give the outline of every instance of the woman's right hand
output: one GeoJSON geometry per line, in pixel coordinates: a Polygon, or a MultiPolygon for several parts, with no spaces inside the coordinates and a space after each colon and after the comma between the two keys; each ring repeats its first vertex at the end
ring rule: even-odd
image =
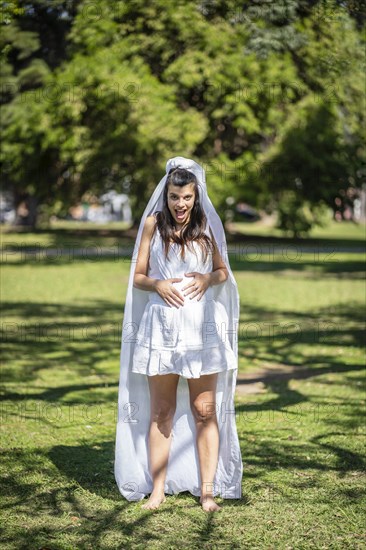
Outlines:
{"type": "Polygon", "coordinates": [[[177,290],[173,284],[175,282],[179,282],[183,280],[183,278],[170,278],[163,280],[158,280],[155,285],[155,290],[164,301],[169,305],[177,307],[184,305],[184,296],[177,290]]]}

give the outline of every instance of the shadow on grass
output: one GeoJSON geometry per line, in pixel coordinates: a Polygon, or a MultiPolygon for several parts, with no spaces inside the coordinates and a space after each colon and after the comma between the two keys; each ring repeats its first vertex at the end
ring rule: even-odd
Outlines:
{"type": "MultiPolygon", "coordinates": [[[[42,369],[70,368],[76,374],[81,376],[96,375],[110,384],[115,384],[118,378],[119,360],[122,330],[123,304],[94,299],[92,305],[88,302],[84,304],[72,305],[61,303],[46,304],[42,303],[2,302],[3,319],[2,328],[3,353],[2,382],[13,384],[26,382],[29,390],[29,382],[36,379],[42,369]],[[109,359],[116,365],[114,378],[106,374],[104,364],[109,359]],[[12,321],[13,317],[24,321],[12,321]]],[[[320,355],[307,353],[306,358],[299,360],[298,345],[315,346],[326,346],[328,350],[340,347],[363,347],[364,341],[362,326],[365,320],[357,302],[345,304],[340,303],[311,312],[276,310],[261,306],[251,307],[246,305],[239,325],[239,358],[245,356],[248,361],[255,360],[277,364],[313,368],[327,368],[329,373],[338,368],[337,356],[330,353],[320,355]]],[[[67,396],[66,384],[61,387],[43,390],[44,399],[67,396]]],[[[70,391],[78,391],[71,383],[70,391]]]]}
{"type": "MultiPolygon", "coordinates": [[[[246,361],[256,360],[256,365],[263,365],[262,370],[250,376],[250,370],[246,369],[245,373],[238,373],[237,385],[240,393],[240,387],[261,382],[265,391],[276,394],[276,398],[256,404],[240,405],[238,411],[246,415],[250,412],[281,411],[288,406],[299,406],[307,403],[307,398],[299,392],[290,389],[291,380],[313,380],[325,376],[343,374],[342,380],[348,379],[350,384],[358,393],[365,382],[361,375],[365,372],[363,355],[359,353],[359,360],[342,362],[344,355],[356,348],[362,350],[364,345],[364,325],[363,312],[355,302],[317,309],[313,314],[282,310],[279,315],[266,308],[246,308],[245,317],[239,329],[239,357],[245,357],[246,361]],[[245,330],[245,326],[255,328],[252,338],[245,330]],[[269,332],[268,327],[276,328],[274,332],[269,332]],[[302,354],[302,346],[305,346],[306,354],[302,354]],[[318,353],[320,346],[324,348],[318,353]],[[357,373],[361,376],[355,377],[357,373]]],[[[359,418],[352,416],[347,409],[347,401],[341,409],[334,411],[327,403],[323,408],[322,417],[325,423],[336,424],[343,429],[351,430],[359,425],[359,418]],[[326,418],[325,410],[333,416],[326,418]]],[[[358,411],[361,416],[361,402],[358,401],[358,411]]],[[[328,378],[325,384],[331,384],[328,378]]],[[[337,408],[342,405],[336,402],[337,408]]],[[[322,401],[317,399],[318,404],[322,401]]]]}
{"type": "MultiPolygon", "coordinates": [[[[261,443],[257,445],[252,444],[250,449],[247,448],[244,467],[249,465],[253,468],[244,476],[248,479],[254,479],[259,483],[263,483],[262,477],[266,478],[275,473],[281,470],[286,478],[288,484],[297,487],[297,483],[291,483],[288,479],[288,473],[295,472],[303,472],[310,471],[314,476],[314,469],[318,473],[335,472],[339,478],[344,477],[347,472],[364,471],[365,467],[365,461],[360,453],[353,452],[338,445],[332,445],[323,443],[319,445],[329,451],[328,456],[335,457],[335,465],[330,466],[328,463],[313,459],[318,449],[312,445],[310,440],[307,446],[299,442],[298,446],[292,443],[291,446],[282,441],[282,446],[276,446],[271,443],[261,443]],[[260,468],[263,474],[258,473],[258,468],[260,468]],[[284,470],[288,470],[287,474],[284,470]]],[[[348,435],[344,433],[330,434],[319,436],[320,439],[330,437],[331,435],[344,436],[348,435]]],[[[324,484],[324,480],[315,481],[315,485],[320,487],[324,484]]]]}
{"type": "MultiPolygon", "coordinates": [[[[332,440],[350,436],[350,430],[360,425],[362,403],[339,398],[332,406],[318,396],[310,413],[312,420],[319,423],[319,430],[312,438],[287,441],[291,422],[299,422],[306,407],[312,406],[310,398],[291,387],[291,380],[342,373],[356,391],[363,380],[361,376],[353,377],[352,373],[362,374],[364,367],[363,362],[341,363],[334,348],[340,348],[363,347],[363,333],[359,326],[364,320],[359,303],[337,304],[308,313],[283,310],[279,312],[268,307],[243,307],[242,323],[256,324],[263,327],[271,323],[298,325],[300,330],[269,336],[263,331],[251,337],[239,330],[240,355],[262,361],[297,367],[295,372],[252,379],[262,381],[274,397],[259,403],[237,405],[237,414],[246,417],[252,412],[269,417],[277,412],[286,415],[288,423],[266,439],[241,440],[244,465],[244,479],[270,488],[265,474],[281,470],[305,474],[309,470],[336,472],[340,477],[353,470],[363,470],[365,466],[363,456],[332,440]],[[321,343],[328,350],[319,357],[315,348],[321,343]],[[305,345],[307,353],[299,356],[298,343],[305,345]],[[324,459],[324,452],[336,458],[331,464],[324,459]]],[[[18,509],[17,513],[35,520],[17,526],[18,548],[28,548],[31,540],[34,548],[50,547],[63,534],[73,536],[64,545],[97,548],[112,529],[120,538],[115,547],[128,546],[132,536],[134,545],[159,543],[164,535],[151,531],[150,512],[140,510],[121,496],[113,478],[114,440],[101,442],[95,437],[94,443],[68,446],[59,442],[48,450],[20,449],[15,447],[3,452],[4,474],[3,480],[4,494],[9,495],[6,506],[18,509]],[[74,516],[81,519],[81,525],[71,524],[74,516]]],[[[3,316],[9,324],[3,323],[5,351],[2,359],[10,364],[3,368],[2,382],[12,384],[3,397],[10,405],[8,414],[15,415],[14,402],[29,402],[98,405],[117,403],[119,359],[123,304],[94,299],[92,304],[75,305],[11,302],[3,302],[3,316]],[[42,384],[40,378],[42,368],[55,374],[55,386],[42,384]],[[60,377],[63,365],[70,368],[77,383],[60,377]],[[114,372],[106,373],[105,360],[115,364],[114,372]],[[89,375],[99,376],[98,380],[86,380],[89,375]],[[24,323],[12,323],[13,319],[24,319],[24,323]]],[[[208,543],[215,531],[212,517],[205,517],[197,526],[197,519],[187,515],[187,529],[195,543],[208,543]]],[[[361,262],[346,262],[338,264],[321,264],[321,270],[339,274],[354,273],[356,278],[361,271],[361,262]]],[[[272,272],[289,269],[289,262],[241,264],[236,269],[262,272],[264,264],[272,272]]],[[[174,500],[155,512],[165,519],[175,513],[174,500]]],[[[244,507],[251,501],[245,492],[241,500],[225,501],[224,507],[244,507]]],[[[297,488],[311,484],[321,487],[321,482],[313,478],[306,481],[293,478],[292,487],[297,488]]],[[[196,500],[192,497],[184,503],[186,507],[198,508],[196,500]]],[[[179,497],[185,499],[191,494],[181,493],[179,497]]],[[[359,490],[353,498],[361,498],[359,490]]],[[[173,533],[169,535],[174,545],[173,533]]],[[[303,264],[295,264],[300,270],[303,264]]]]}
{"type": "MultiPolygon", "coordinates": [[[[4,348],[2,374],[2,384],[9,383],[12,387],[5,388],[0,399],[4,401],[3,418],[27,413],[27,418],[32,418],[32,403],[44,408],[46,404],[65,406],[71,405],[106,406],[117,401],[121,324],[110,322],[121,308],[104,301],[92,306],[66,306],[62,304],[4,304],[4,310],[26,318],[28,329],[15,331],[13,326],[4,339],[4,348]],[[58,384],[53,386],[36,382],[43,368],[54,373],[58,384]],[[46,329],[51,327],[53,335],[55,326],[47,322],[59,316],[76,320],[57,324],[58,330],[55,338],[50,339],[46,329]],[[71,333],[69,327],[80,328],[92,329],[89,340],[71,333]],[[78,381],[68,383],[61,375],[65,365],[78,381]],[[114,374],[105,370],[105,360],[111,360],[115,365],[114,374]],[[22,348],[23,361],[17,367],[12,363],[19,353],[22,348]],[[95,338],[95,326],[99,328],[100,338],[95,338]],[[34,339],[35,329],[40,330],[38,338],[34,339]],[[86,317],[86,321],[78,322],[81,316],[86,317]],[[94,378],[81,381],[90,375],[94,378]],[[37,324],[39,318],[44,320],[37,324]]],[[[280,410],[283,406],[299,404],[304,400],[302,395],[289,390],[287,384],[293,379],[309,379],[332,373],[363,372],[363,362],[343,364],[330,351],[321,355],[307,353],[306,357],[301,361],[295,348],[299,342],[309,346],[321,343],[329,349],[341,346],[363,347],[363,332],[356,324],[362,320],[362,312],[350,304],[342,304],[313,314],[312,318],[305,314],[283,311],[282,315],[291,317],[292,323],[298,323],[302,330],[292,335],[287,332],[284,336],[275,338],[257,334],[254,339],[239,337],[239,353],[265,363],[271,358],[271,364],[289,365],[295,372],[266,374],[265,378],[257,375],[252,379],[238,380],[238,385],[262,382],[269,387],[276,383],[278,397],[265,403],[240,409],[244,412],[258,410],[280,410]],[[315,324],[319,314],[323,322],[321,332],[315,324]]],[[[266,308],[246,309],[246,318],[249,323],[266,324],[269,318],[274,323],[278,314],[266,308]]],[[[357,418],[348,418],[342,415],[342,427],[354,428],[357,418]]],[[[47,415],[40,414],[38,420],[47,423],[47,415]]]]}
{"type": "MultiPolygon", "coordinates": [[[[47,235],[51,236],[50,242],[54,245],[62,245],[67,241],[75,237],[79,240],[89,240],[95,238],[99,239],[108,238],[115,238],[119,241],[134,242],[137,236],[139,224],[132,225],[128,227],[110,227],[106,226],[102,227],[95,226],[81,227],[83,226],[73,227],[72,221],[68,227],[38,228],[34,230],[23,227],[18,227],[4,226],[2,230],[4,234],[13,235],[18,237],[23,234],[30,235],[47,235]]],[[[301,238],[291,237],[284,235],[280,236],[248,234],[242,233],[236,230],[232,231],[225,227],[226,242],[231,243],[245,244],[252,243],[267,243],[292,246],[303,245],[314,245],[325,246],[335,248],[339,246],[356,247],[362,243],[361,239],[350,237],[337,238],[325,237],[315,237],[309,236],[301,238]]],[[[360,233],[366,227],[360,224],[360,233]]]]}
{"type": "Polygon", "coordinates": [[[123,305],[93,298],[93,305],[89,301],[84,305],[66,305],[62,303],[45,304],[38,302],[2,302],[3,320],[2,326],[3,356],[2,381],[9,383],[29,382],[38,378],[40,370],[53,368],[70,369],[81,376],[96,375],[106,379],[105,367],[99,365],[110,358],[118,368],[121,342],[123,305]],[[18,318],[25,319],[19,322],[18,318]]]}
{"type": "MultiPolygon", "coordinates": [[[[100,548],[105,535],[113,530],[127,541],[138,524],[143,525],[148,519],[145,515],[130,521],[123,520],[121,514],[129,505],[127,501],[118,497],[119,493],[113,477],[111,461],[113,453],[112,444],[101,443],[90,446],[68,447],[60,445],[56,446],[49,451],[12,449],[10,453],[3,453],[2,463],[8,462],[12,476],[5,475],[2,480],[4,491],[11,496],[5,508],[17,508],[24,518],[15,531],[16,548],[58,548],[61,541],[69,547],[100,548]],[[101,502],[108,503],[100,509],[101,502]]],[[[3,544],[10,541],[4,529],[2,537],[3,544]]]]}
{"type": "MultiPolygon", "coordinates": [[[[336,255],[339,251],[336,247],[333,252],[323,252],[317,249],[310,253],[305,253],[301,248],[281,251],[276,250],[265,244],[256,246],[253,250],[249,245],[236,244],[230,247],[229,259],[231,268],[234,272],[258,273],[273,273],[288,272],[301,273],[304,277],[316,280],[326,277],[333,278],[364,279],[365,267],[364,255],[359,252],[355,258],[342,260],[336,255]]],[[[9,246],[3,253],[3,261],[6,266],[15,266],[50,267],[68,265],[74,262],[83,263],[105,263],[116,262],[120,265],[124,264],[129,271],[133,253],[133,244],[127,245],[120,243],[115,246],[106,247],[109,251],[109,255],[103,255],[103,248],[97,243],[94,247],[92,243],[88,245],[80,246],[76,245],[67,247],[57,246],[57,256],[53,257],[47,248],[35,248],[32,253],[30,246],[21,252],[18,246],[13,246],[14,252],[9,246]],[[123,250],[125,255],[120,255],[123,250]]]]}
{"type": "Polygon", "coordinates": [[[250,260],[244,261],[240,261],[234,257],[230,257],[230,266],[234,272],[259,273],[285,273],[293,272],[314,281],[320,280],[325,277],[341,279],[344,278],[353,280],[364,279],[365,271],[365,261],[361,258],[358,260],[340,260],[336,258],[332,261],[315,261],[310,259],[308,254],[300,261],[282,261],[274,260],[262,261],[258,260],[254,261],[250,260]]]}
{"type": "MultiPolygon", "coordinates": [[[[269,443],[261,441],[259,445],[252,445],[253,454],[246,452],[246,462],[262,468],[267,464],[269,470],[289,468],[298,469],[315,469],[321,471],[328,471],[332,470],[345,473],[350,470],[364,470],[366,463],[363,456],[335,445],[328,444],[322,441],[335,435],[349,436],[350,430],[359,428],[363,412],[363,404],[361,399],[350,404],[348,400],[340,398],[335,403],[323,402],[320,398],[313,401],[299,391],[290,388],[290,383],[294,376],[290,374],[258,378],[263,381],[269,393],[277,395],[261,403],[239,403],[236,407],[237,418],[243,417],[245,421],[258,422],[264,417],[270,424],[279,419],[284,423],[284,435],[288,437],[293,427],[298,427],[303,422],[312,422],[327,431],[310,439],[307,443],[302,442],[297,446],[292,443],[288,446],[285,436],[283,440],[274,439],[269,443]],[[314,456],[314,445],[318,445],[332,452],[337,458],[337,462],[334,466],[312,459],[308,460],[308,456],[314,456]],[[344,431],[336,433],[331,431],[337,426],[344,431]]],[[[351,372],[355,370],[362,371],[362,367],[350,365],[335,369],[331,372],[351,372]]],[[[307,379],[317,375],[317,368],[314,373],[307,372],[307,379]]]]}
{"type": "Polygon", "coordinates": [[[278,364],[309,368],[327,367],[331,370],[333,364],[336,369],[339,363],[337,353],[331,349],[344,349],[357,347],[362,349],[364,345],[364,325],[363,312],[358,302],[351,302],[346,304],[342,303],[330,306],[317,308],[314,312],[305,312],[288,310],[275,311],[267,307],[253,307],[246,305],[240,319],[238,337],[239,357],[245,357],[248,361],[253,360],[258,362],[278,364]],[[306,356],[299,356],[299,346],[307,346],[306,356]],[[319,346],[323,346],[327,351],[327,355],[323,349],[320,356],[318,352],[319,346]],[[314,354],[310,353],[314,346],[314,354]]]}
{"type": "MultiPolygon", "coordinates": [[[[132,536],[134,545],[167,542],[174,543],[174,529],[164,534],[152,528],[151,520],[157,516],[171,526],[177,516],[185,515],[184,527],[188,542],[194,546],[214,540],[217,525],[213,516],[199,516],[190,512],[199,509],[198,498],[186,492],[168,498],[166,504],[154,513],[140,509],[141,503],[129,503],[120,495],[114,477],[114,440],[100,442],[97,435],[92,443],[73,445],[56,444],[47,449],[21,449],[16,447],[3,452],[2,461],[5,473],[2,479],[4,494],[8,495],[5,507],[16,510],[23,518],[16,530],[17,548],[47,548],[65,544],[64,535],[69,546],[80,547],[81,542],[88,548],[100,548],[107,537],[113,537],[115,547],[127,547],[132,536]]],[[[269,433],[267,438],[241,439],[244,468],[244,482],[251,492],[243,491],[242,500],[225,500],[222,507],[237,512],[244,507],[250,506],[253,499],[276,498],[284,488],[268,480],[268,476],[281,470],[293,490],[299,490],[293,504],[301,502],[301,489],[314,487],[324,491],[324,481],[313,473],[333,472],[340,477],[351,471],[363,471],[365,464],[362,455],[335,442],[333,438],[349,437],[349,430],[334,430],[336,415],[341,415],[346,402],[340,401],[340,409],[332,411],[324,418],[320,413],[318,433],[309,439],[299,436],[288,442],[288,436],[294,423],[301,421],[302,411],[296,406],[309,403],[307,397],[289,387],[289,380],[273,379],[267,381],[268,389],[277,396],[261,404],[245,405],[239,404],[236,409],[238,415],[257,412],[256,418],[267,414],[269,418],[277,411],[285,412],[289,421],[287,426],[276,428],[275,436],[269,433]],[[318,452],[319,448],[336,459],[331,464],[318,452]]],[[[358,487],[349,487],[347,497],[361,501],[364,492],[358,487]]],[[[223,533],[221,542],[235,548],[230,542],[230,533],[223,533]]],[[[357,408],[352,410],[359,420],[362,412],[357,408]]],[[[72,389],[83,391],[87,385],[81,384],[72,389]]],[[[61,395],[65,395],[65,388],[60,388],[61,395]]],[[[315,408],[310,416],[319,414],[315,408]]],[[[44,395],[43,399],[49,399],[51,395],[44,395]]],[[[8,541],[3,534],[3,543],[8,541]]]]}
{"type": "Polygon", "coordinates": [[[79,485],[92,494],[96,494],[100,497],[117,501],[121,498],[121,502],[127,503],[126,499],[122,499],[115,481],[113,468],[114,460],[114,444],[111,442],[103,442],[90,445],[75,446],[55,445],[47,454],[62,475],[66,477],[69,481],[75,481],[79,485]]]}
{"type": "MultiPolygon", "coordinates": [[[[129,548],[133,537],[133,547],[144,547],[150,543],[158,544],[162,539],[171,538],[172,545],[178,534],[172,529],[163,534],[158,530],[151,528],[151,520],[156,521],[156,515],[171,525],[182,509],[178,510],[177,499],[183,500],[187,516],[184,524],[188,531],[184,530],[185,541],[194,539],[194,543],[201,544],[213,537],[215,524],[212,516],[202,512],[197,498],[186,492],[168,498],[166,503],[158,510],[150,511],[141,509],[142,502],[129,503],[119,492],[114,477],[113,467],[114,449],[112,443],[96,442],[92,445],[74,446],[56,445],[47,451],[36,449],[25,450],[17,448],[2,452],[2,462],[6,467],[7,472],[2,479],[3,487],[8,497],[4,508],[10,510],[16,509],[22,516],[22,521],[17,525],[15,538],[17,548],[58,548],[60,544],[69,547],[102,548],[129,548]],[[105,546],[106,537],[112,537],[114,542],[110,541],[110,546],[105,546]],[[191,514],[188,510],[196,511],[199,516],[191,514]]],[[[4,543],[10,542],[6,527],[0,539],[4,543]]],[[[238,505],[240,501],[229,502],[238,505]]]]}

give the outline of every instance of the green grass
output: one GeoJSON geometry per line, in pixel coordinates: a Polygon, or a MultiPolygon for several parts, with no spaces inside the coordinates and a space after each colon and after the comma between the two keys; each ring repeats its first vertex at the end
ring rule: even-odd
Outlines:
{"type": "MultiPolygon", "coordinates": [[[[320,240],[327,240],[331,239],[350,242],[355,241],[356,243],[365,239],[366,235],[366,228],[365,223],[357,223],[345,221],[341,223],[335,221],[331,219],[326,219],[324,227],[313,227],[308,234],[309,238],[320,240]]],[[[255,222],[236,222],[232,224],[233,228],[236,231],[245,235],[282,237],[283,233],[278,229],[274,228],[275,219],[268,218],[268,219],[255,222]]],[[[302,238],[301,241],[306,243],[306,238],[302,238]]]]}
{"type": "Polygon", "coordinates": [[[128,260],[39,259],[5,264],[1,271],[3,351],[2,372],[2,522],[1,547],[5,549],[65,549],[174,548],[297,549],[360,549],[365,547],[365,482],[364,437],[365,379],[363,337],[364,278],[364,254],[338,254],[317,258],[305,255],[291,262],[278,255],[256,259],[236,257],[231,258],[241,297],[241,320],[239,332],[240,373],[255,372],[260,366],[297,366],[300,375],[264,380],[264,393],[236,396],[236,414],[244,468],[241,501],[217,500],[224,508],[212,517],[201,511],[197,499],[186,492],[172,497],[156,512],[141,510],[141,503],[128,503],[118,492],[113,473],[121,327],[129,264],[128,260]]]}
{"type": "Polygon", "coordinates": [[[48,248],[56,248],[60,247],[69,249],[80,247],[112,247],[131,245],[133,242],[131,238],[127,236],[123,236],[123,232],[127,229],[126,224],[113,224],[105,225],[88,223],[68,222],[56,224],[56,228],[41,228],[35,232],[27,231],[21,229],[15,230],[8,226],[4,226],[0,227],[0,244],[3,249],[8,250],[15,250],[29,247],[48,248]]]}
{"type": "MultiPolygon", "coordinates": [[[[98,247],[104,247],[118,249],[118,247],[133,246],[134,242],[130,235],[124,233],[128,228],[125,223],[121,222],[106,224],[96,224],[84,222],[57,221],[52,223],[49,227],[40,228],[37,232],[30,232],[22,230],[15,230],[8,226],[0,226],[0,246],[6,251],[26,249],[30,247],[35,247],[41,250],[49,248],[61,248],[70,250],[81,247],[85,247],[85,254],[86,258],[89,250],[98,250],[98,247]]],[[[349,247],[360,246],[366,237],[366,225],[349,222],[338,223],[328,219],[325,228],[315,228],[308,234],[309,238],[314,239],[320,245],[333,244],[335,248],[342,244],[349,247]]],[[[283,235],[281,231],[274,228],[274,220],[269,219],[251,223],[237,222],[232,224],[233,231],[243,234],[243,242],[247,243],[249,237],[275,237],[280,239],[283,235]]],[[[308,238],[303,238],[298,241],[294,240],[292,242],[306,245],[308,238]]]]}

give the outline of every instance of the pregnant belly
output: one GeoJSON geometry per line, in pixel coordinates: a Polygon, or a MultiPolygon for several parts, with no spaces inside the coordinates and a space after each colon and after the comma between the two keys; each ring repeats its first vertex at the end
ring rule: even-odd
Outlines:
{"type": "MultiPolygon", "coordinates": [[[[202,303],[208,300],[213,299],[213,291],[212,287],[208,287],[204,294],[201,297],[198,301],[199,295],[191,297],[194,293],[184,296],[184,293],[188,291],[187,288],[184,292],[182,289],[190,283],[192,283],[194,279],[193,277],[189,277],[183,276],[181,281],[173,282],[173,286],[177,289],[184,299],[184,303],[181,307],[188,307],[192,304],[197,303],[202,303]]],[[[149,300],[157,303],[164,304],[168,307],[175,307],[168,304],[161,298],[157,292],[149,292],[149,300]]]]}

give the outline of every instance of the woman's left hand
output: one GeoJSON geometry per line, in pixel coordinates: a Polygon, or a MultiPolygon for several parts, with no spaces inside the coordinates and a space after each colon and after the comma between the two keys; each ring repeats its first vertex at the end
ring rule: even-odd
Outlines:
{"type": "Polygon", "coordinates": [[[191,272],[189,273],[185,273],[185,276],[193,277],[193,280],[188,285],[184,286],[181,290],[185,296],[189,296],[191,299],[198,296],[197,300],[201,300],[200,299],[210,285],[210,273],[203,274],[196,272],[191,272]]]}

